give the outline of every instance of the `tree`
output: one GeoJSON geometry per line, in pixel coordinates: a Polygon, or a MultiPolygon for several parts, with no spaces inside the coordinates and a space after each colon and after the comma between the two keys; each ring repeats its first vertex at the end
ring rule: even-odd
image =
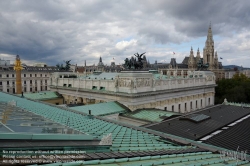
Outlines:
{"type": "Polygon", "coordinates": [[[242,102],[246,103],[250,103],[250,78],[247,78],[244,74],[240,73],[242,74],[235,74],[232,79],[223,79],[217,82],[217,86],[218,85],[215,89],[216,93],[215,98],[215,104],[222,104],[225,98],[230,102],[236,102],[240,103],[242,102]]]}

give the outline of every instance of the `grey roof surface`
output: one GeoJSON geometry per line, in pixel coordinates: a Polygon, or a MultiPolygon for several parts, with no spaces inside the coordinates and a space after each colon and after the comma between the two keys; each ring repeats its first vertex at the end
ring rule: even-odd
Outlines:
{"type": "Polygon", "coordinates": [[[171,120],[169,120],[153,125],[149,126],[148,128],[162,132],[171,134],[185,138],[191,139],[194,140],[198,140],[203,137],[229,124],[249,114],[250,114],[250,109],[236,106],[218,105],[216,107],[204,109],[200,111],[190,114],[201,114],[209,116],[210,118],[203,121],[197,123],[197,122],[190,121],[189,119],[185,119],[185,115],[180,117],[181,118],[175,118],[171,120]]]}

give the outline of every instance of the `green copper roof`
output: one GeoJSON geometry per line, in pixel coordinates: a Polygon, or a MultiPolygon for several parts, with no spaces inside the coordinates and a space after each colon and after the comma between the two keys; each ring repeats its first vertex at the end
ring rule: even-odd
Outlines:
{"type": "Polygon", "coordinates": [[[81,135],[77,134],[40,134],[22,133],[1,133],[0,136],[0,140],[3,139],[16,139],[21,140],[19,139],[30,140],[68,140],[93,140],[94,138],[94,137],[90,135],[86,135],[82,134],[81,135]]]}
{"type": "Polygon", "coordinates": [[[25,98],[27,98],[37,100],[45,100],[49,99],[58,98],[58,96],[55,92],[51,91],[40,91],[42,92],[32,93],[25,93],[23,94],[25,98]]]}
{"type": "Polygon", "coordinates": [[[128,151],[149,150],[172,149],[184,149],[190,146],[180,146],[163,140],[158,136],[145,132],[116,124],[92,117],[80,114],[60,107],[49,105],[44,103],[32,101],[27,99],[4,93],[0,92],[0,101],[7,102],[14,100],[17,104],[17,106],[28,111],[32,112],[45,118],[69,127],[79,131],[93,136],[98,138],[102,138],[105,135],[112,133],[112,140],[113,140],[112,144],[111,151],[128,151]]]}
{"type": "Polygon", "coordinates": [[[133,118],[141,120],[144,120],[152,122],[160,122],[164,119],[173,115],[180,115],[177,113],[173,112],[169,112],[161,110],[153,109],[142,109],[144,110],[139,110],[132,112],[123,113],[122,116],[130,117],[133,118]]]}
{"type": "Polygon", "coordinates": [[[119,103],[115,102],[109,102],[105,103],[101,103],[89,105],[81,106],[71,107],[71,109],[88,114],[89,114],[89,110],[91,110],[91,114],[97,116],[97,115],[100,116],[112,114],[121,113],[126,112],[126,111],[125,107],[122,107],[119,103]]]}

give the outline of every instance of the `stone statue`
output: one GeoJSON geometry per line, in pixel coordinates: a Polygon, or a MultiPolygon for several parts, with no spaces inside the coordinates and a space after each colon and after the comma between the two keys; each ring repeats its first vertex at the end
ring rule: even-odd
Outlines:
{"type": "Polygon", "coordinates": [[[70,65],[70,61],[72,60],[67,60],[69,61],[64,61],[65,63],[65,68],[62,63],[61,65],[59,64],[58,64],[55,66],[59,68],[59,70],[69,71],[71,63],[70,65]]]}
{"type": "Polygon", "coordinates": [[[204,64],[203,62],[203,58],[200,58],[197,64],[197,70],[201,71],[202,70],[207,70],[209,66],[209,63],[204,64]]]}
{"type": "Polygon", "coordinates": [[[177,72],[178,71],[174,70],[173,75],[175,77],[177,77],[177,72]]]}
{"type": "Polygon", "coordinates": [[[143,58],[142,57],[146,52],[142,54],[135,53],[137,54],[134,54],[137,59],[132,57],[131,57],[130,61],[127,57],[124,61],[125,61],[125,64],[123,65],[125,68],[130,70],[131,69],[135,69],[139,70],[143,68],[143,61],[142,63],[143,58]]]}
{"type": "Polygon", "coordinates": [[[192,71],[188,71],[187,75],[188,73],[188,77],[192,78],[193,76],[193,72],[192,71]]]}
{"type": "Polygon", "coordinates": [[[118,79],[116,77],[115,82],[115,86],[117,89],[118,85],[118,79]]]}
{"type": "Polygon", "coordinates": [[[170,70],[167,71],[167,76],[170,77],[171,73],[170,75],[170,70]]]}
{"type": "Polygon", "coordinates": [[[181,76],[184,77],[184,72],[185,71],[181,70],[181,76]]]}

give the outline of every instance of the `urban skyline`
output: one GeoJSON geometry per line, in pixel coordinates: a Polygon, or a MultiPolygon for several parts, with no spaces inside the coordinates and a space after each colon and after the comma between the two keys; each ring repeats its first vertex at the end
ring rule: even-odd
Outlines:
{"type": "Polygon", "coordinates": [[[126,57],[130,57],[137,52],[141,53],[147,51],[146,55],[152,64],[156,60],[159,62],[169,62],[171,58],[176,58],[177,62],[181,62],[185,56],[189,56],[189,52],[192,45],[194,52],[199,48],[202,56],[202,51],[205,44],[208,27],[211,21],[214,36],[215,48],[223,65],[237,65],[245,67],[250,67],[248,61],[250,58],[249,53],[250,45],[249,38],[250,34],[248,26],[249,22],[248,16],[249,12],[250,2],[246,1],[226,1],[228,5],[223,5],[225,1],[211,1],[203,2],[195,0],[184,1],[186,2],[158,1],[154,2],[148,1],[126,2],[90,1],[92,2],[80,1],[66,1],[62,2],[52,1],[35,2],[31,1],[0,1],[0,26],[0,35],[2,39],[0,45],[0,57],[6,59],[14,60],[16,54],[20,55],[23,62],[28,64],[32,64],[38,62],[44,62],[50,65],[55,65],[65,60],[71,59],[72,64],[84,65],[86,59],[88,65],[97,64],[100,56],[103,58],[104,63],[109,65],[114,56],[116,64],[123,63],[126,57]]]}

